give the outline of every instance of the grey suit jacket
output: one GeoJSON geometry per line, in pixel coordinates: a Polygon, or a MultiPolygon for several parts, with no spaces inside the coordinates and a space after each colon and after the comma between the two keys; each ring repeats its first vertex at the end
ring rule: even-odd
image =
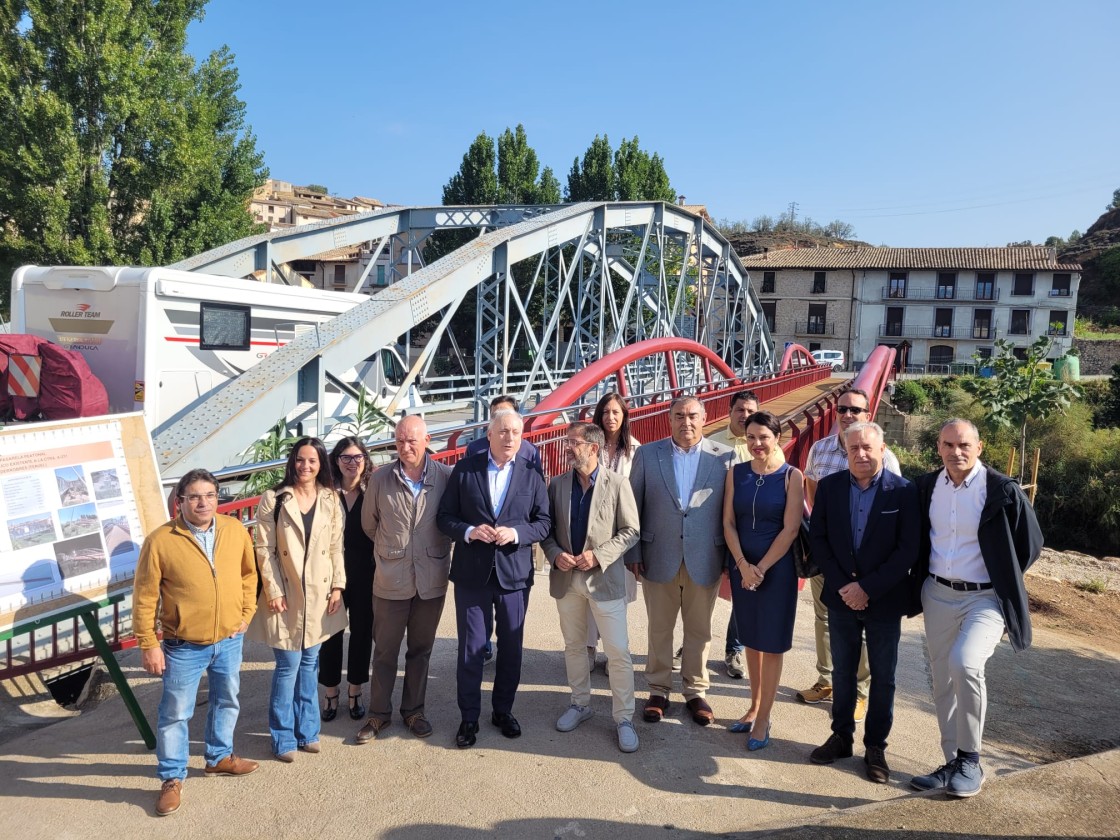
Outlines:
{"type": "Polygon", "coordinates": [[[550,574],[550,594],[556,599],[562,598],[574,587],[598,601],[621,599],[626,596],[624,554],[638,542],[639,519],[631,488],[626,478],[600,465],[592,496],[586,542],[581,546],[571,546],[570,526],[572,482],[576,478],[572,469],[551,480],[548,490],[552,523],[549,535],[540,543],[552,567],[550,574]],[[592,549],[600,567],[591,571],[568,570],[560,571],[555,566],[555,557],[562,552],[577,554],[592,549]]]}
{"type": "Polygon", "coordinates": [[[687,508],[682,509],[677,497],[677,487],[672,456],[672,439],[667,439],[644,445],[635,454],[630,479],[641,523],[641,541],[629,554],[627,563],[644,563],[644,577],[655,583],[668,583],[676,576],[683,562],[691,579],[700,586],[711,586],[717,584],[725,564],[725,544],[722,525],[723,500],[727,472],[733,459],[733,450],[706,438],[702,440],[699,467],[687,508]]]}

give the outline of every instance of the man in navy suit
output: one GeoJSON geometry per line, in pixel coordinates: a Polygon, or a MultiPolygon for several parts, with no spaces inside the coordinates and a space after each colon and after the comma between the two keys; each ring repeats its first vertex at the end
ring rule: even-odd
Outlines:
{"type": "MultiPolygon", "coordinates": [[[[533,468],[544,477],[541,455],[538,447],[529,441],[522,439],[517,455],[528,459],[533,468]]],[[[515,398],[504,393],[492,399],[489,405],[491,416],[502,410],[511,410],[519,413],[519,405],[515,398]]],[[[484,663],[491,661],[494,656],[492,639],[493,633],[493,614],[488,614],[486,618],[486,642],[484,650],[484,663]]],[[[466,446],[464,457],[480,454],[488,451],[489,447],[488,436],[475,439],[466,446]]]]}
{"type": "Polygon", "coordinates": [[[811,549],[825,579],[822,599],[828,608],[831,653],[833,658],[833,732],[825,743],[811,752],[811,762],[825,765],[853,755],[857,673],[862,639],[866,636],[870,674],[869,702],[864,735],[866,774],[871,781],[884,784],[890,781],[885,752],[892,723],[896,665],[902,617],[910,608],[910,571],[917,562],[919,542],[919,512],[916,488],[908,481],[882,468],[885,446],[882,430],[876,423],[855,423],[843,434],[849,469],[822,478],[817,487],[810,529],[811,549]]]}
{"type": "Polygon", "coordinates": [[[520,679],[525,615],[533,578],[532,544],[547,537],[551,524],[546,486],[542,477],[519,452],[523,423],[514,411],[499,411],[492,416],[488,431],[489,451],[461,459],[454,467],[436,517],[439,529],[456,541],[450,573],[454,588],[458,637],[457,690],[462,722],[456,737],[457,746],[464,749],[475,744],[481,707],[481,688],[484,646],[487,640],[485,615],[492,612],[496,620],[498,651],[492,699],[492,722],[508,738],[518,737],[522,730],[511,712],[520,679]]]}

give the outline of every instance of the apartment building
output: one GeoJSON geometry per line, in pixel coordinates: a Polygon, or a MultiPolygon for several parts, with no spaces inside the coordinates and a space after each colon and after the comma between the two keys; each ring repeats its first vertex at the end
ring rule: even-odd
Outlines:
{"type": "Polygon", "coordinates": [[[991,355],[996,338],[1008,339],[1022,355],[1039,334],[1054,337],[1053,357],[1061,355],[1072,345],[1073,322],[1081,265],[1057,262],[1055,249],[1042,246],[1019,246],[999,248],[810,248],[773,251],[744,258],[777,345],[795,341],[808,349],[843,349],[850,366],[857,368],[877,345],[898,348],[900,365],[914,371],[949,372],[953,365],[971,362],[973,354],[991,355]]]}

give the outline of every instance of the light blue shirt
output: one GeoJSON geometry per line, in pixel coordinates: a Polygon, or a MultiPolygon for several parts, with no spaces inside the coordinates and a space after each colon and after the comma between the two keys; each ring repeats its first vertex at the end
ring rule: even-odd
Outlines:
{"type": "Polygon", "coordinates": [[[213,571],[215,567],[214,560],[214,552],[216,536],[216,519],[212,519],[209,527],[205,530],[197,528],[184,518],[184,522],[187,524],[188,528],[202,549],[213,571]]]}
{"type": "Polygon", "coordinates": [[[701,447],[703,439],[690,449],[683,449],[672,441],[672,460],[678,493],[678,500],[682,509],[687,509],[695,483],[700,460],[701,447]]]}
{"type": "Polygon", "coordinates": [[[398,474],[403,483],[411,490],[414,500],[418,498],[423,489],[428,467],[428,457],[425,455],[422,471],[419,479],[414,481],[408,476],[399,460],[397,463],[398,474]]]}
{"type": "MultiPolygon", "coordinates": [[[[493,460],[492,454],[488,454],[487,476],[491,505],[495,518],[500,514],[507,495],[516,457],[500,466],[493,460]]],[[[470,543],[471,536],[476,526],[472,526],[467,529],[466,540],[470,543]]]]}
{"type": "Polygon", "coordinates": [[[884,469],[880,469],[872,479],[866,489],[860,487],[855,477],[851,475],[850,482],[849,507],[853,547],[858,550],[861,545],[868,521],[870,511],[875,499],[884,469]]]}

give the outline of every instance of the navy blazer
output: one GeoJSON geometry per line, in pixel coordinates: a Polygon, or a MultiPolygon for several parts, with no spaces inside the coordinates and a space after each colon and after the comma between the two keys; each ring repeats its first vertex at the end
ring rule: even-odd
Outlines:
{"type": "Polygon", "coordinates": [[[508,590],[525,589],[533,584],[532,545],[548,536],[551,524],[546,484],[528,459],[518,455],[514,460],[508,489],[502,509],[496,517],[492,512],[487,474],[489,452],[464,458],[455,464],[439,506],[437,521],[438,528],[456,542],[450,572],[450,581],[470,587],[484,587],[494,571],[501,587],[508,590]],[[466,542],[467,529],[481,524],[511,527],[517,531],[519,543],[501,546],[479,541],[466,542]]]}
{"type": "MultiPolygon", "coordinates": [[[[537,472],[544,476],[543,467],[539,448],[534,444],[526,440],[522,439],[517,456],[526,458],[537,472]]],[[[464,457],[470,457],[482,453],[489,453],[489,438],[482,437],[474,440],[467,444],[464,457]]]]}
{"type": "Polygon", "coordinates": [[[818,483],[810,524],[810,540],[812,553],[825,578],[822,601],[828,608],[849,610],[838,593],[849,582],[858,582],[870,598],[866,613],[875,617],[902,616],[910,612],[909,576],[918,559],[920,514],[916,487],[906,479],[884,470],[868,518],[861,547],[853,549],[849,498],[851,473],[846,470],[825,477],[818,483]]]}

